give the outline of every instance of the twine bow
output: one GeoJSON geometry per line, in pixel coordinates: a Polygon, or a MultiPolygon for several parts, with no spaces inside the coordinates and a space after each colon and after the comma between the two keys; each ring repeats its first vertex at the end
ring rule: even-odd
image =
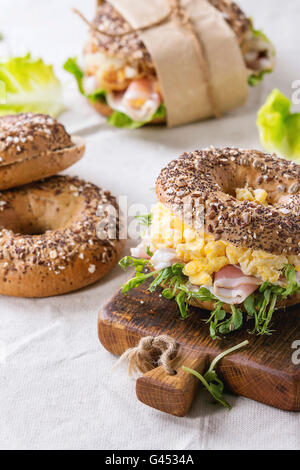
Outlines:
{"type": "Polygon", "coordinates": [[[139,372],[145,373],[159,366],[162,366],[166,373],[170,375],[175,375],[176,371],[171,366],[171,361],[175,358],[178,348],[177,342],[169,336],[165,335],[160,335],[156,337],[148,336],[141,339],[136,347],[127,349],[118,360],[114,367],[115,368],[119,366],[123,361],[128,360],[128,374],[131,375],[134,373],[139,372]]]}
{"type": "Polygon", "coordinates": [[[172,18],[181,26],[186,28],[193,38],[196,47],[200,65],[203,73],[203,76],[206,87],[207,93],[214,116],[220,119],[221,114],[215,98],[210,75],[208,62],[205,53],[205,49],[202,41],[200,37],[196,32],[191,19],[184,8],[180,5],[180,0],[168,0],[170,7],[168,12],[161,18],[156,21],[148,23],[147,25],[136,28],[131,28],[127,31],[120,33],[111,33],[102,30],[92,23],[88,21],[80,11],[73,7],[73,12],[77,14],[92,30],[102,35],[110,37],[123,37],[127,35],[144,31],[160,25],[166,22],[172,18]]]}

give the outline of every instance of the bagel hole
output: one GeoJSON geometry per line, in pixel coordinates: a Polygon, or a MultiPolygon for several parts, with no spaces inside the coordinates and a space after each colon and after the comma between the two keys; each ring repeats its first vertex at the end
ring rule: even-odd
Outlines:
{"type": "Polygon", "coordinates": [[[14,233],[24,235],[32,235],[30,236],[38,235],[42,235],[48,231],[53,229],[48,225],[48,226],[39,223],[38,221],[23,223],[20,221],[22,223],[14,223],[4,224],[5,228],[6,228],[13,231],[14,233]]]}
{"type": "Polygon", "coordinates": [[[267,195],[266,204],[273,206],[286,202],[287,196],[279,192],[274,184],[273,180],[266,181],[262,179],[262,175],[260,171],[252,168],[250,172],[246,167],[237,166],[234,171],[225,169],[217,175],[216,181],[220,186],[222,191],[237,200],[236,189],[248,189],[254,191],[258,189],[266,191],[267,195]]]}
{"type": "Polygon", "coordinates": [[[53,231],[62,229],[71,224],[81,213],[83,208],[78,198],[69,199],[71,197],[65,194],[46,196],[32,192],[24,197],[21,193],[20,197],[15,199],[9,210],[0,212],[0,226],[12,231],[16,234],[34,236],[42,235],[49,231],[53,231]]]}
{"type": "Polygon", "coordinates": [[[29,223],[31,224],[21,227],[19,227],[18,233],[19,233],[23,235],[42,235],[52,228],[44,226],[41,226],[38,224],[29,223]]]}
{"type": "Polygon", "coordinates": [[[223,192],[236,199],[237,201],[237,190],[246,189],[250,190],[253,194],[256,189],[265,190],[267,193],[266,205],[275,205],[278,203],[282,202],[280,199],[280,194],[279,196],[273,191],[271,191],[269,187],[264,187],[264,185],[254,185],[256,184],[250,185],[247,181],[245,182],[241,181],[241,184],[236,186],[230,187],[223,187],[223,192]]]}

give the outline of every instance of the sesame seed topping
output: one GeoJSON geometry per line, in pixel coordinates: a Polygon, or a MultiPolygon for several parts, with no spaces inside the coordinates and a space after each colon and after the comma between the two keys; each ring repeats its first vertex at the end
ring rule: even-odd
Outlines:
{"type": "Polygon", "coordinates": [[[29,113],[23,113],[15,115],[7,115],[0,118],[0,162],[7,165],[23,159],[33,158],[47,151],[53,151],[69,147],[73,145],[69,135],[61,124],[46,115],[29,113]]]}
{"type": "Polygon", "coordinates": [[[88,269],[89,273],[93,274],[95,272],[96,268],[96,266],[91,264],[88,269]]]}

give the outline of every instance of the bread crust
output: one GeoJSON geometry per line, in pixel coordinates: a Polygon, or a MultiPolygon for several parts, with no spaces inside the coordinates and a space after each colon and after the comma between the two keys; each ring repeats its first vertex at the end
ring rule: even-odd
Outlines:
{"type": "Polygon", "coordinates": [[[234,245],[264,251],[274,254],[300,255],[300,165],[257,150],[244,150],[233,148],[216,149],[212,148],[184,154],[161,171],[156,184],[156,191],[158,199],[173,212],[202,235],[204,231],[215,238],[224,240],[234,245]],[[235,196],[235,188],[242,188],[247,186],[266,190],[269,198],[267,206],[247,201],[238,201],[235,196]]]}
{"type": "Polygon", "coordinates": [[[40,154],[46,151],[52,151],[65,148],[72,146],[71,136],[67,133],[63,125],[59,123],[53,118],[47,115],[30,113],[21,113],[13,115],[8,115],[0,117],[0,134],[1,140],[0,148],[1,166],[11,164],[20,161],[27,160],[40,154]]]}
{"type": "MultiPolygon", "coordinates": [[[[124,36],[116,36],[112,37],[100,35],[95,31],[91,30],[90,37],[90,41],[85,50],[87,52],[91,50],[98,50],[112,56],[127,60],[130,63],[138,64],[154,70],[155,66],[149,53],[144,43],[137,32],[132,33],[124,36]]],[[[236,35],[239,44],[241,44],[246,35],[251,29],[251,22],[235,2],[228,0],[209,0],[212,6],[223,14],[224,19],[236,35]]],[[[100,29],[111,34],[130,31],[132,27],[112,5],[106,1],[102,1],[98,5],[95,19],[93,24],[100,29]]]]}
{"type": "Polygon", "coordinates": [[[66,293],[80,289],[97,281],[107,274],[119,259],[124,243],[119,237],[119,219],[117,202],[113,196],[94,185],[78,179],[65,176],[55,176],[41,182],[35,183],[2,193],[0,205],[0,294],[21,297],[47,297],[66,293]],[[114,207],[116,215],[116,231],[113,237],[109,238],[109,228],[111,219],[106,207],[114,207]]]}
{"type": "Polygon", "coordinates": [[[22,114],[4,116],[0,118],[0,191],[19,186],[47,177],[51,176],[65,169],[80,159],[84,155],[85,147],[85,143],[84,139],[77,136],[70,136],[66,131],[64,126],[51,117],[46,115],[28,113],[24,114],[22,114]]]}
{"type": "Polygon", "coordinates": [[[17,162],[8,165],[0,166],[0,189],[1,191],[20,186],[49,177],[64,170],[81,159],[85,151],[85,140],[78,136],[72,136],[73,146],[58,150],[52,151],[46,151],[35,157],[17,162]]]}

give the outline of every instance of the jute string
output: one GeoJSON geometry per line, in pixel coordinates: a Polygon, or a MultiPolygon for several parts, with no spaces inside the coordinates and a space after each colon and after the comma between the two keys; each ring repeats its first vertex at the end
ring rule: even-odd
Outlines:
{"type": "Polygon", "coordinates": [[[202,40],[196,32],[191,19],[184,8],[180,4],[180,0],[168,0],[170,7],[168,12],[161,18],[156,21],[148,23],[147,25],[137,28],[132,28],[126,32],[118,33],[111,33],[102,30],[86,19],[82,13],[74,7],[73,12],[79,16],[92,30],[102,35],[110,37],[122,37],[130,34],[144,31],[160,25],[166,22],[171,18],[175,19],[179,25],[186,28],[193,38],[195,44],[200,65],[203,72],[203,76],[209,100],[215,117],[220,118],[221,114],[214,96],[213,88],[212,86],[208,63],[205,53],[205,49],[202,40]]]}
{"type": "Polygon", "coordinates": [[[159,366],[162,366],[166,373],[170,375],[175,375],[176,371],[172,368],[171,364],[176,355],[178,348],[177,342],[169,336],[165,335],[160,335],[156,337],[148,336],[141,339],[136,347],[130,348],[125,351],[114,366],[114,368],[118,367],[123,361],[128,360],[128,374],[131,375],[134,373],[139,372],[145,373],[159,366]]]}

